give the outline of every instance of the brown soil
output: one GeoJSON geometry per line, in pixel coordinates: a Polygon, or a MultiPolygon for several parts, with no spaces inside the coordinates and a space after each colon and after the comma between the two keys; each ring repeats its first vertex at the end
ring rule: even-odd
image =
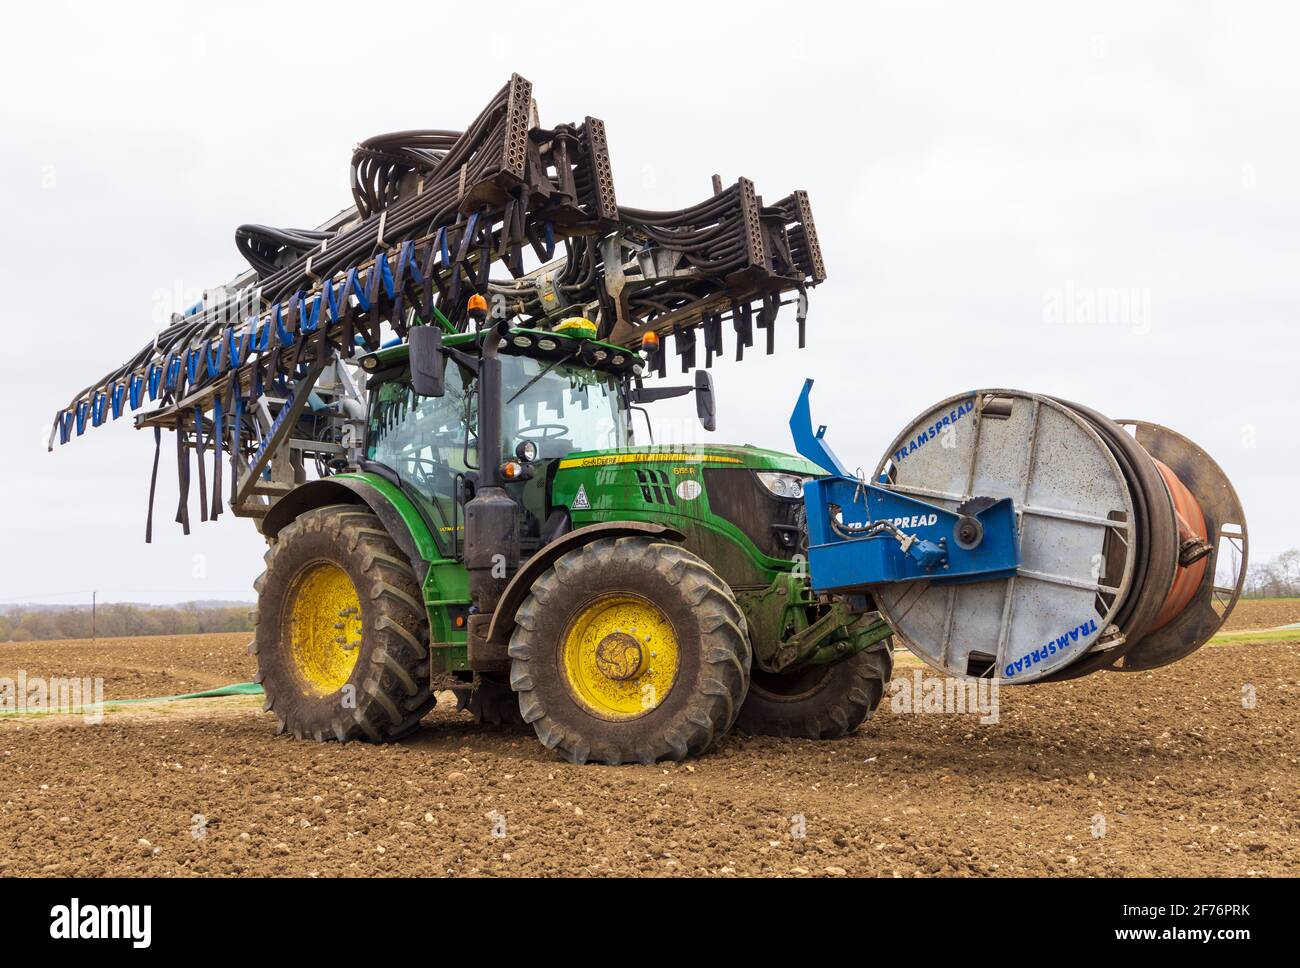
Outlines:
{"type": "Polygon", "coordinates": [[[256,673],[256,660],[246,652],[253,633],[248,632],[195,635],[100,639],[93,644],[87,640],[65,640],[19,643],[0,643],[0,676],[14,677],[20,668],[32,676],[52,677],[104,678],[104,696],[108,700],[188,694],[231,683],[249,681],[256,673]]]}
{"type": "MultiPolygon", "coordinates": [[[[1295,737],[1300,729],[1300,641],[1209,647],[1176,666],[1150,674],[1105,674],[1056,685],[1001,691],[999,723],[983,726],[975,715],[901,715],[883,711],[849,739],[825,743],[729,737],[718,751],[689,764],[614,768],[569,766],[543,750],[530,733],[476,727],[447,700],[412,739],[395,746],[313,744],[277,737],[256,699],[236,698],[125,706],[95,726],[73,717],[0,717],[0,875],[384,874],[651,874],[776,875],[1053,874],[1096,876],[1172,874],[1300,875],[1300,773],[1295,737]],[[1255,708],[1242,708],[1245,685],[1255,689],[1255,708]]],[[[0,675],[106,675],[109,697],[183,692],[250,677],[245,635],[0,646],[0,675]]]]}
{"type": "Polygon", "coordinates": [[[1300,599],[1252,599],[1239,601],[1224,626],[1223,631],[1239,631],[1272,629],[1300,622],[1300,599]]]}

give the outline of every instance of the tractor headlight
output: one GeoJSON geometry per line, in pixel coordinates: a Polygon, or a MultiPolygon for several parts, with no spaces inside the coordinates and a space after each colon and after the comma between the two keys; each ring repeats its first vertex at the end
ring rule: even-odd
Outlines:
{"type": "Polygon", "coordinates": [[[792,474],[777,472],[760,471],[756,473],[760,482],[770,493],[779,498],[791,500],[802,498],[802,490],[805,477],[792,474]]]}

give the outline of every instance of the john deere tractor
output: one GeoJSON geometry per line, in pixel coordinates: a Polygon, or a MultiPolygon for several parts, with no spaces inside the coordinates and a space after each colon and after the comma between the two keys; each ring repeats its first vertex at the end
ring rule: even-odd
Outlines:
{"type": "Polygon", "coordinates": [[[404,131],[363,141],[352,156],[353,207],[311,230],[240,225],[235,240],[251,269],[188,308],[118,368],[83,389],[55,414],[50,449],[130,411],[155,437],[150,523],[163,431],[174,431],[180,494],[175,520],[189,533],[194,492],[202,521],[230,511],[256,520],[268,544],[253,645],[267,704],[282,730],[300,738],[387,741],[410,734],[445,689],[484,723],[527,722],[545,745],[574,761],[645,762],[698,755],[730,730],[820,739],[851,733],[877,706],[890,676],[893,638],[945,674],[1028,685],[1107,670],[1147,671],[1188,656],[1220,628],[1241,591],[1248,546],[1243,509],[1223,471],[1194,442],[1153,422],[1115,420],[1051,396],[1004,389],[966,391],[923,412],[893,442],[870,476],[848,473],[810,422],[808,382],[790,420],[797,457],[746,446],[658,446],[633,434],[633,415],[655,401],[692,393],[704,428],[716,429],[711,365],[729,343],[738,360],[761,339],[773,354],[779,309],[794,305],[799,347],[804,346],[808,291],[828,278],[806,192],[767,202],[746,177],[683,210],[654,211],[618,205],[603,122],[596,118],[541,128],[528,81],[514,74],[464,132],[404,131]],[[668,339],[691,383],[668,386],[668,339]]]}
{"type": "Polygon", "coordinates": [[[802,484],[823,470],[801,458],[751,447],[637,445],[632,411],[650,400],[694,392],[704,426],[713,430],[716,403],[707,370],[688,387],[637,388],[642,354],[598,339],[583,319],[545,331],[496,326],[444,338],[431,326],[411,330],[409,342],[363,357],[369,403],[364,459],[357,470],[305,483],[276,502],[261,526],[270,544],[260,581],[255,648],[267,705],[285,732],[317,739],[390,741],[411,732],[434,704],[436,691],[451,689],[482,722],[528,722],[544,745],[574,761],[645,762],[699,755],[734,727],[753,733],[828,739],[852,731],[874,710],[890,675],[889,627],[865,604],[813,595],[806,574],[802,484]]]}

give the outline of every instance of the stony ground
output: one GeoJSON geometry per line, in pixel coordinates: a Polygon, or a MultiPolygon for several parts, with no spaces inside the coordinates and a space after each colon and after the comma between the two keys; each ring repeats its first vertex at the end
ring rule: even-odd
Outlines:
{"type": "MultiPolygon", "coordinates": [[[[393,747],[313,745],[275,736],[256,699],[236,698],[119,706],[97,725],[72,717],[0,717],[0,875],[389,874],[653,874],[774,875],[1059,874],[1097,876],[1171,874],[1300,875],[1300,641],[1281,639],[1207,647],[1186,661],[1153,673],[1099,675],[1068,683],[1000,692],[997,723],[982,723],[979,714],[910,715],[883,705],[879,714],[850,739],[827,743],[729,737],[718,751],[691,764],[617,768],[569,766],[542,749],[530,733],[476,727],[447,699],[412,739],[393,747]]],[[[0,645],[0,676],[105,676],[108,699],[187,693],[251,677],[246,634],[0,645]]],[[[1300,620],[1300,603],[1243,603],[1233,629],[1267,628],[1300,620]]],[[[897,677],[907,685],[920,670],[901,662],[897,677]]]]}
{"type": "Polygon", "coordinates": [[[1253,599],[1240,601],[1224,625],[1223,632],[1235,632],[1276,628],[1300,622],[1300,599],[1253,599]]]}

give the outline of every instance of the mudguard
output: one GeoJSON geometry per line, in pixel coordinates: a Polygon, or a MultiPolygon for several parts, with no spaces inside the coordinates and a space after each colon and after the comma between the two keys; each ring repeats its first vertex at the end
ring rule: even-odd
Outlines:
{"type": "Polygon", "coordinates": [[[413,503],[395,486],[377,475],[364,473],[337,475],[303,484],[275,503],[261,523],[262,533],[268,538],[274,538],[278,532],[297,517],[312,509],[333,504],[364,504],[376,515],[402,551],[409,558],[418,581],[423,582],[430,562],[443,558],[425,522],[413,503]]]}
{"type": "Polygon", "coordinates": [[[657,537],[676,542],[684,541],[685,535],[676,529],[665,525],[634,521],[612,521],[593,524],[568,532],[540,549],[528,559],[510,580],[493,614],[486,641],[499,645],[507,644],[514,626],[514,615],[528,594],[534,581],[562,555],[594,540],[607,537],[634,536],[657,537]]]}

